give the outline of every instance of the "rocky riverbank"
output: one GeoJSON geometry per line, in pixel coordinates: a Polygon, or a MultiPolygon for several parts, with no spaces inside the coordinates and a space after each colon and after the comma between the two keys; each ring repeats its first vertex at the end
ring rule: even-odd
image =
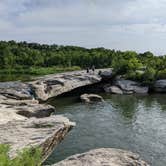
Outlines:
{"type": "Polygon", "coordinates": [[[26,147],[41,147],[43,151],[43,161],[51,153],[54,148],[65,136],[75,124],[68,119],[61,115],[56,115],[56,111],[54,107],[46,104],[41,104],[40,101],[44,101],[48,99],[69,91],[78,87],[96,83],[96,82],[100,82],[102,78],[98,74],[98,70],[94,73],[86,73],[86,71],[79,71],[75,72],[69,72],[61,74],[50,75],[38,78],[35,81],[26,83],[19,82],[10,82],[0,83],[0,144],[9,144],[11,147],[9,154],[11,158],[15,157],[19,151],[26,147]]]}
{"type": "Polygon", "coordinates": [[[56,145],[58,145],[60,141],[62,141],[65,136],[75,124],[68,119],[62,116],[58,115],[50,115],[55,112],[54,107],[47,105],[43,104],[39,104],[34,100],[18,100],[7,98],[1,95],[1,99],[0,108],[0,144],[10,144],[10,150],[9,154],[11,158],[16,157],[17,153],[26,147],[42,147],[43,160],[45,160],[52,151],[56,145]]]}
{"type": "MultiPolygon", "coordinates": [[[[93,73],[86,73],[86,71],[80,71],[70,72],[59,74],[54,74],[38,78],[33,81],[25,83],[19,82],[12,82],[0,83],[0,144],[10,144],[11,147],[10,154],[11,157],[15,157],[19,151],[26,147],[37,146],[42,147],[43,151],[43,161],[51,153],[54,148],[65,136],[75,124],[68,119],[61,115],[56,115],[56,111],[54,107],[46,104],[42,104],[41,101],[45,101],[51,98],[65,93],[80,87],[84,87],[88,85],[94,85],[101,82],[106,81],[107,83],[103,85],[103,90],[110,93],[127,94],[139,93],[144,94],[149,92],[149,88],[140,84],[140,83],[128,80],[119,79],[113,82],[111,76],[112,72],[111,69],[100,69],[102,70],[97,70],[93,73]]],[[[166,80],[157,80],[153,87],[154,92],[166,93],[166,80]]]]}
{"type": "Polygon", "coordinates": [[[153,85],[151,87],[143,85],[142,84],[141,82],[132,81],[130,80],[120,79],[116,79],[111,82],[113,83],[105,84],[104,87],[104,91],[108,93],[117,94],[147,94],[152,92],[155,93],[166,93],[166,80],[159,80],[155,81],[153,85]]]}
{"type": "Polygon", "coordinates": [[[25,148],[30,147],[42,147],[42,157],[44,161],[53,150],[66,135],[76,123],[69,121],[69,119],[63,116],[55,115],[55,108],[52,106],[44,104],[40,104],[39,101],[34,98],[32,91],[29,85],[24,83],[18,82],[10,82],[8,83],[0,83],[0,144],[10,144],[10,149],[9,154],[11,158],[16,157],[18,152],[25,148]]]}

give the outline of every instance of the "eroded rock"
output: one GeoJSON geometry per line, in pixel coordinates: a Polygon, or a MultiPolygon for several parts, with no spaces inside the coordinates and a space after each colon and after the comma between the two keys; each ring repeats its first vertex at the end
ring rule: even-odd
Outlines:
{"type": "Polygon", "coordinates": [[[83,102],[87,103],[100,102],[104,101],[104,99],[100,96],[96,94],[84,94],[80,96],[80,98],[83,102]]]}
{"type": "Polygon", "coordinates": [[[102,149],[91,150],[88,152],[80,154],[74,155],[60,162],[53,165],[51,166],[149,166],[146,162],[140,159],[139,155],[128,151],[118,149],[108,148],[100,148],[102,149]]]}

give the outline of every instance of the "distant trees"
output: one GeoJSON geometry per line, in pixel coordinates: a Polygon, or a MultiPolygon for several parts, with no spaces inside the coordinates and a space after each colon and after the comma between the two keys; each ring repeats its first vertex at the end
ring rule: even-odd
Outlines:
{"type": "Polygon", "coordinates": [[[133,51],[124,51],[126,52],[112,50],[103,48],[99,48],[87,49],[82,47],[70,46],[66,46],[50,45],[34,43],[20,42],[18,43],[14,41],[4,42],[6,41],[0,41],[0,69],[20,68],[37,67],[67,67],[78,66],[82,68],[86,68],[88,66],[94,65],[97,67],[95,68],[113,67],[115,73],[119,74],[126,75],[134,79],[147,79],[152,80],[156,78],[166,78],[166,56],[155,56],[150,52],[146,52],[142,54],[139,54],[133,51]],[[144,69],[143,73],[138,71],[144,69]]]}

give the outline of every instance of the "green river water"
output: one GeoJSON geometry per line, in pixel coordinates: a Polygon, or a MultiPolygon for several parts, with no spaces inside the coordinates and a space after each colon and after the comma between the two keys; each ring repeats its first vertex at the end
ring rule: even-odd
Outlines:
{"type": "Polygon", "coordinates": [[[129,150],[133,152],[139,153],[142,158],[154,166],[166,166],[166,95],[148,95],[144,96],[130,95],[104,95],[100,94],[104,97],[105,101],[104,103],[86,104],[80,102],[77,97],[63,97],[56,99],[52,99],[49,103],[55,106],[58,114],[63,114],[67,117],[72,121],[76,122],[76,126],[70,132],[47,160],[45,164],[50,164],[55,163],[66,158],[71,155],[88,151],[88,150],[103,147],[119,148],[122,149],[129,150]]]}

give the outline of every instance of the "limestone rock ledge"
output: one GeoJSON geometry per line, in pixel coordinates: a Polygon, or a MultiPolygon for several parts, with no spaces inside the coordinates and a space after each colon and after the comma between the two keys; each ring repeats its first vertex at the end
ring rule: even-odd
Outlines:
{"type": "Polygon", "coordinates": [[[53,165],[51,166],[149,166],[147,163],[140,159],[139,155],[128,151],[118,149],[108,148],[100,148],[102,149],[91,150],[88,152],[80,154],[74,155],[60,162],[53,165]]]}
{"type": "MultiPolygon", "coordinates": [[[[7,110],[8,114],[2,117],[6,118],[4,121],[0,120],[0,143],[3,144],[8,144],[12,147],[9,154],[11,158],[17,156],[17,152],[21,151],[23,148],[28,147],[40,147],[42,148],[43,156],[43,160],[45,160],[53,150],[55,147],[57,145],[62,141],[65,136],[69,131],[75,124],[64,117],[59,115],[38,119],[33,117],[34,118],[26,118],[22,116],[16,114],[16,115],[9,109],[10,110],[7,110]],[[11,118],[7,120],[6,121],[7,117],[7,116],[11,118]]],[[[5,113],[6,114],[6,110],[5,113]]]]}
{"type": "MultiPolygon", "coordinates": [[[[75,124],[75,123],[69,121],[69,119],[60,115],[50,115],[55,111],[54,107],[48,105],[42,104],[34,104],[29,101],[27,102],[23,100],[22,101],[9,99],[10,100],[0,100],[0,144],[9,144],[11,147],[9,154],[10,157],[12,158],[16,157],[18,152],[27,147],[42,147],[42,153],[43,161],[48,157],[55,147],[55,146],[59,144],[70,130],[75,124]]],[[[0,96],[1,99],[6,97],[0,96]]]]}
{"type": "Polygon", "coordinates": [[[36,99],[44,101],[46,101],[48,98],[55,97],[66,92],[68,92],[79,87],[89,85],[100,82],[102,78],[101,74],[98,73],[100,73],[108,71],[110,71],[110,69],[99,69],[101,70],[97,70],[93,73],[88,73],[84,70],[85,71],[78,71],[68,72],[60,74],[55,74],[49,75],[42,77],[39,78],[35,81],[33,81],[29,83],[35,94],[36,99]]]}

